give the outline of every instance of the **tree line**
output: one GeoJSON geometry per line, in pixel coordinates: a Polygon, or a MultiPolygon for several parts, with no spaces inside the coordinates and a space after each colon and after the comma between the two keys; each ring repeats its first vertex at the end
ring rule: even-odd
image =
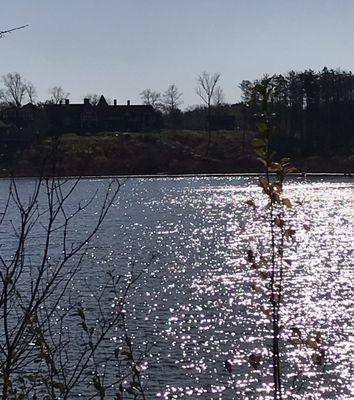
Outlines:
{"type": "MultiPolygon", "coordinates": [[[[11,72],[1,77],[0,100],[2,107],[7,106],[11,106],[20,107],[27,102],[35,104],[39,101],[35,85],[17,72],[11,72]]],[[[161,93],[148,88],[141,91],[140,98],[143,104],[152,106],[156,110],[169,113],[179,111],[183,103],[182,94],[175,84],[170,84],[166,90],[161,93]]],[[[206,105],[210,107],[214,98],[214,105],[220,104],[224,102],[224,97],[222,88],[216,85],[220,78],[221,74],[217,73],[212,75],[206,72],[204,72],[197,77],[198,86],[196,88],[196,92],[206,105]]],[[[48,90],[49,98],[43,101],[45,103],[62,104],[65,99],[70,97],[70,93],[66,91],[60,86],[54,86],[48,90]]],[[[96,105],[99,101],[100,95],[95,93],[88,93],[82,98],[89,99],[92,105],[96,105]]]]}
{"type": "MultiPolygon", "coordinates": [[[[333,154],[350,153],[353,144],[354,114],[354,78],[352,72],[325,68],[318,72],[309,69],[302,72],[291,71],[285,75],[277,75],[273,76],[274,88],[271,98],[274,123],[276,130],[275,145],[286,154],[294,156],[314,154],[333,154]]],[[[252,82],[244,80],[240,85],[242,92],[242,112],[245,125],[250,129],[254,129],[257,117],[256,106],[258,95],[254,87],[262,80],[258,79],[252,82]]]]}
{"type": "MultiPolygon", "coordinates": [[[[274,143],[277,151],[295,157],[301,157],[316,154],[349,154],[353,146],[354,110],[354,80],[352,72],[325,68],[318,72],[309,69],[302,72],[291,71],[285,75],[280,74],[273,77],[274,87],[271,98],[275,130],[274,143]]],[[[223,90],[220,85],[221,73],[203,72],[196,77],[195,91],[201,101],[200,105],[189,107],[182,111],[183,94],[174,83],[161,92],[148,87],[140,92],[141,104],[152,106],[161,116],[162,126],[166,128],[179,129],[206,130],[210,143],[212,130],[225,129],[233,129],[247,133],[256,131],[258,93],[253,89],[262,79],[255,79],[254,81],[244,80],[238,85],[242,93],[240,102],[233,104],[226,103],[223,90]]],[[[0,100],[2,107],[12,106],[20,107],[26,102],[44,104],[37,101],[37,93],[34,84],[15,72],[3,76],[0,91],[0,100]]],[[[60,86],[54,86],[48,90],[49,97],[44,103],[60,104],[71,95],[60,86]]],[[[92,93],[85,96],[93,106],[98,103],[100,96],[92,93]]]]}
{"type": "MultiPolygon", "coordinates": [[[[1,76],[2,86],[0,89],[0,103],[2,108],[7,107],[20,107],[27,102],[34,104],[36,104],[38,99],[37,91],[35,85],[30,81],[21,76],[18,72],[14,72],[1,76]]],[[[48,90],[49,98],[45,100],[45,103],[61,104],[71,94],[67,92],[60,86],[54,86],[48,90]]]]}

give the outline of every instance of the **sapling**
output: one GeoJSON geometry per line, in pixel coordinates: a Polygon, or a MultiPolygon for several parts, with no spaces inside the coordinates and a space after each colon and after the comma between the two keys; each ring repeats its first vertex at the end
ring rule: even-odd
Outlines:
{"type": "MultiPolygon", "coordinates": [[[[266,198],[266,208],[264,220],[268,227],[269,236],[265,236],[262,244],[266,248],[262,252],[249,248],[246,257],[247,262],[259,279],[259,283],[252,283],[251,287],[257,293],[261,292],[266,303],[260,305],[260,311],[269,321],[271,341],[270,349],[272,374],[272,397],[276,400],[282,400],[284,396],[284,384],[285,372],[283,356],[286,339],[283,333],[284,329],[282,317],[282,310],[284,294],[284,278],[286,267],[290,267],[291,263],[284,255],[289,246],[293,242],[295,231],[288,221],[287,213],[293,206],[291,200],[284,195],[283,187],[286,176],[296,170],[290,163],[289,159],[285,157],[275,162],[275,154],[272,150],[272,132],[273,126],[272,122],[273,116],[271,108],[272,94],[275,87],[272,78],[266,77],[253,88],[260,107],[259,121],[257,127],[259,134],[251,143],[258,160],[263,164],[265,172],[258,180],[258,184],[266,198]]],[[[322,365],[324,361],[324,353],[320,346],[320,332],[316,333],[314,339],[303,339],[301,331],[298,327],[289,327],[290,331],[299,338],[299,344],[313,350],[312,360],[315,365],[322,365]]],[[[255,351],[249,355],[248,362],[252,369],[262,369],[263,357],[261,352],[255,351]]],[[[294,392],[301,391],[304,381],[300,379],[301,371],[293,378],[294,392]]],[[[225,364],[226,370],[233,376],[233,364],[228,360],[225,364]]],[[[250,199],[245,202],[254,209],[258,208],[254,200],[250,199]]],[[[310,226],[306,225],[303,229],[308,230],[310,226]]]]}

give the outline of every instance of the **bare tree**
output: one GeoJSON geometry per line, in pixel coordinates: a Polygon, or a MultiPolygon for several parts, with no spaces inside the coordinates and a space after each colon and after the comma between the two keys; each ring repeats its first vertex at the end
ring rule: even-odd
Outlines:
{"type": "Polygon", "coordinates": [[[50,100],[51,103],[56,104],[60,104],[64,102],[64,100],[70,96],[70,93],[64,91],[64,89],[60,86],[54,86],[54,87],[49,89],[49,93],[51,97],[50,100]]]}
{"type": "Polygon", "coordinates": [[[161,102],[162,98],[161,93],[153,91],[150,89],[145,89],[140,93],[140,97],[144,105],[150,105],[154,108],[157,109],[161,108],[161,102]]]}
{"type": "Polygon", "coordinates": [[[84,99],[88,99],[90,104],[94,106],[96,106],[97,105],[99,101],[101,96],[97,94],[91,94],[93,93],[89,94],[88,94],[84,96],[84,99]]]}
{"type": "Polygon", "coordinates": [[[198,85],[196,88],[196,92],[198,96],[202,99],[205,104],[210,108],[212,99],[215,92],[216,86],[219,80],[220,80],[221,74],[219,73],[215,73],[212,75],[205,71],[197,77],[197,81],[198,85]]]}
{"type": "Polygon", "coordinates": [[[26,94],[26,83],[19,73],[13,72],[3,76],[2,78],[3,84],[5,88],[2,92],[3,99],[9,104],[11,104],[17,107],[21,106],[23,101],[26,94]]]}
{"type": "Polygon", "coordinates": [[[219,107],[225,104],[225,97],[223,89],[222,90],[221,86],[216,86],[214,91],[213,98],[213,105],[217,107],[219,107]]]}
{"type": "Polygon", "coordinates": [[[197,77],[197,82],[198,86],[196,88],[196,92],[199,97],[203,100],[207,107],[207,122],[208,138],[208,142],[206,152],[208,155],[211,139],[211,103],[215,92],[216,86],[221,77],[221,73],[215,73],[212,75],[205,71],[197,77]]]}
{"type": "Polygon", "coordinates": [[[91,286],[90,281],[86,281],[87,271],[81,271],[85,257],[112,204],[116,201],[120,185],[115,180],[109,184],[106,191],[93,193],[91,198],[74,206],[72,199],[76,190],[80,191],[80,180],[45,179],[41,177],[34,187],[32,194],[22,188],[13,180],[10,185],[8,199],[2,202],[3,211],[0,220],[1,231],[13,238],[0,249],[0,396],[1,400],[38,398],[51,400],[76,398],[80,393],[86,398],[122,398],[125,391],[134,390],[137,398],[144,397],[138,358],[133,354],[132,341],[127,332],[124,315],[125,299],[129,289],[136,277],[126,278],[114,269],[107,270],[100,289],[91,286]],[[87,213],[91,211],[94,217],[82,231],[76,229],[82,213],[87,213]],[[120,338],[119,342],[111,341],[112,336],[116,339],[120,338]],[[118,346],[123,348],[123,352],[118,351],[118,346]],[[101,199],[97,209],[97,198],[101,199]]]}
{"type": "Polygon", "coordinates": [[[27,96],[31,104],[35,103],[35,102],[37,98],[37,92],[35,87],[32,82],[28,81],[25,84],[25,89],[27,96]]]}
{"type": "Polygon", "coordinates": [[[182,95],[175,84],[171,84],[164,92],[162,97],[164,110],[169,113],[172,113],[178,110],[179,106],[184,102],[181,99],[182,95]]]}
{"type": "Polygon", "coordinates": [[[3,76],[2,80],[4,87],[0,92],[0,98],[6,103],[12,105],[16,107],[21,107],[24,101],[29,100],[32,104],[36,98],[36,91],[35,87],[32,82],[26,80],[17,72],[13,72],[3,76]]]}

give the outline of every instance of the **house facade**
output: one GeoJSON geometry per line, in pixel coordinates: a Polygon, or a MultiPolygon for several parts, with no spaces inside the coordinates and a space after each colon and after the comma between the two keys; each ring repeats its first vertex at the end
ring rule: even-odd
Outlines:
{"type": "Polygon", "coordinates": [[[102,95],[99,101],[96,105],[92,105],[88,99],[84,99],[83,103],[76,104],[72,104],[67,100],[61,104],[45,104],[36,106],[30,103],[20,108],[16,107],[6,108],[0,111],[0,120],[7,124],[12,124],[22,131],[30,136],[37,134],[51,134],[71,133],[88,134],[98,132],[127,131],[136,132],[153,130],[159,128],[160,124],[160,116],[150,105],[131,105],[129,100],[126,105],[118,105],[116,99],[111,106],[102,95]]]}

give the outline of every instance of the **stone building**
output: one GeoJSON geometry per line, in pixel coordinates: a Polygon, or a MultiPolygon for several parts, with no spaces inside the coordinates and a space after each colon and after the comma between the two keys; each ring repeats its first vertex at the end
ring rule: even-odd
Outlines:
{"type": "Polygon", "coordinates": [[[83,103],[76,104],[72,104],[67,100],[61,104],[57,104],[47,103],[40,105],[27,104],[22,107],[12,107],[6,108],[0,111],[0,120],[7,124],[12,124],[29,136],[41,134],[46,134],[50,135],[54,134],[69,133],[88,134],[98,132],[127,131],[134,132],[147,131],[159,128],[160,124],[160,115],[150,105],[131,105],[129,99],[125,105],[118,105],[116,99],[111,106],[102,95],[96,105],[92,105],[88,99],[84,99],[83,103]]]}

